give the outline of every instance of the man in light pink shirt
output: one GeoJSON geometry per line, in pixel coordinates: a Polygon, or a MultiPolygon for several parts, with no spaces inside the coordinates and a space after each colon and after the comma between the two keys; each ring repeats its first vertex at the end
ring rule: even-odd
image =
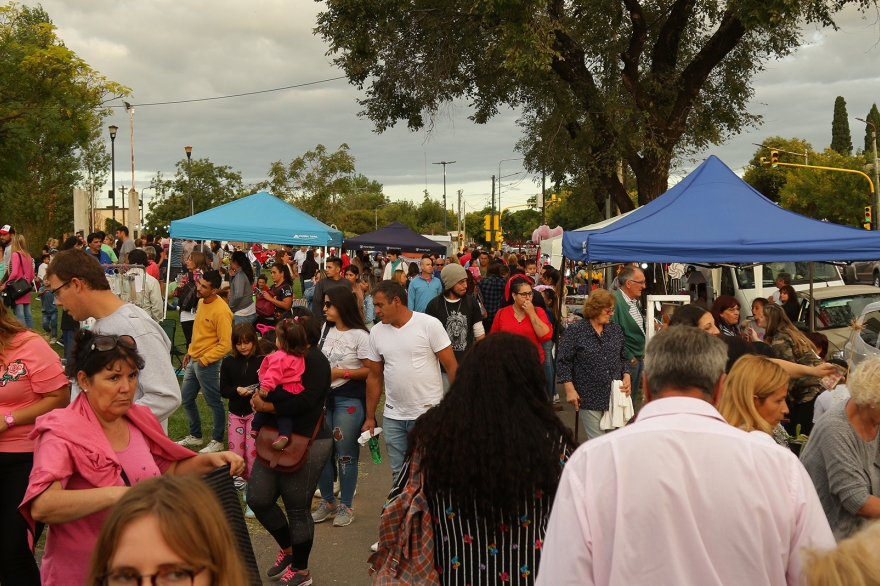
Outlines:
{"type": "Polygon", "coordinates": [[[740,586],[800,585],[802,568],[801,556],[803,548],[832,549],[836,544],[808,474],[794,455],[760,432],[750,434],[728,425],[713,406],[722,391],[727,353],[724,343],[702,330],[679,325],[659,333],[648,345],[645,361],[645,404],[634,424],[583,444],[566,464],[554,502],[537,577],[537,586],[593,585],[600,586],[740,586]]]}

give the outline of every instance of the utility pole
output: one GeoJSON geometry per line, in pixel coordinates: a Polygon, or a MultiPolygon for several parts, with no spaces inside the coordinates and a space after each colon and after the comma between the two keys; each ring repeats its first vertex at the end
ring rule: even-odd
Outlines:
{"type": "Polygon", "coordinates": [[[116,222],[115,215],[116,206],[115,199],[116,190],[115,177],[115,139],[118,127],[112,124],[109,128],[111,139],[111,179],[112,189],[110,190],[111,200],[112,216],[114,227],[116,222]]]}
{"type": "MultiPolygon", "coordinates": [[[[872,202],[873,210],[876,214],[878,202],[877,193],[878,185],[880,185],[880,170],[878,170],[877,141],[877,129],[874,124],[863,119],[857,118],[856,119],[872,127],[873,145],[873,152],[874,156],[873,163],[873,167],[875,179],[874,184],[874,192],[872,195],[872,202]]],[[[874,224],[873,228],[876,230],[880,228],[877,220],[873,220],[874,224]]]]}
{"type": "Polygon", "coordinates": [[[545,184],[546,174],[542,169],[542,183],[541,206],[542,211],[541,220],[541,225],[546,225],[546,188],[545,184]]]}
{"type": "Polygon", "coordinates": [[[446,186],[446,166],[452,164],[456,163],[456,161],[443,161],[437,162],[431,164],[439,165],[443,165],[443,187],[444,185],[443,194],[443,215],[444,233],[448,234],[447,221],[447,211],[446,186]]]}
{"type": "Polygon", "coordinates": [[[458,234],[457,237],[462,234],[462,192],[461,188],[458,191],[458,213],[457,230],[458,234]]]}
{"type": "Polygon", "coordinates": [[[495,241],[495,230],[494,228],[495,224],[494,220],[495,212],[495,175],[492,175],[492,188],[491,193],[492,201],[491,208],[490,221],[491,241],[489,245],[490,249],[491,249],[495,241]]]}
{"type": "MultiPolygon", "coordinates": [[[[129,113],[130,117],[130,132],[131,154],[131,168],[132,174],[131,191],[134,191],[135,183],[135,162],[134,147],[133,124],[134,107],[127,102],[123,102],[126,109],[129,113]]],[[[125,211],[127,206],[123,205],[123,224],[125,224],[125,211]]],[[[129,193],[129,203],[133,194],[129,193]]],[[[130,216],[128,221],[131,221],[130,216]]]]}

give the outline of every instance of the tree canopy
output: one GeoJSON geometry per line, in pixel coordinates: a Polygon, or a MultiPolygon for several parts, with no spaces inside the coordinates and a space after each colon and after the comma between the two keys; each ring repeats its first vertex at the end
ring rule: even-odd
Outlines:
{"type": "Polygon", "coordinates": [[[621,164],[627,166],[635,178],[638,204],[645,204],[666,191],[669,172],[675,158],[702,149],[759,122],[746,108],[753,95],[752,78],[769,59],[785,56],[800,44],[802,23],[832,24],[832,15],[846,0],[747,0],[736,2],[693,0],[603,2],[598,0],[558,0],[474,2],[467,0],[430,0],[373,2],[369,0],[324,0],[326,10],[319,15],[316,32],[328,42],[335,64],[342,68],[353,85],[366,89],[362,112],[381,132],[404,120],[412,130],[429,127],[445,105],[464,99],[473,108],[472,121],[484,123],[506,105],[522,109],[523,140],[518,145],[531,172],[547,171],[554,181],[591,177],[595,202],[605,201],[597,186],[610,193],[616,206],[626,212],[634,207],[621,164]]]}
{"type": "MultiPolygon", "coordinates": [[[[875,144],[874,143],[873,128],[866,123],[865,130],[864,151],[869,161],[873,164],[874,148],[875,144]]],[[[875,102],[865,119],[867,121],[874,124],[878,131],[880,131],[880,113],[875,102]]],[[[880,136],[878,136],[878,140],[880,140],[880,136]]]]}
{"type": "Polygon", "coordinates": [[[835,100],[832,124],[832,135],[830,148],[841,155],[851,155],[853,148],[851,134],[845,99],[840,95],[835,100]]]}

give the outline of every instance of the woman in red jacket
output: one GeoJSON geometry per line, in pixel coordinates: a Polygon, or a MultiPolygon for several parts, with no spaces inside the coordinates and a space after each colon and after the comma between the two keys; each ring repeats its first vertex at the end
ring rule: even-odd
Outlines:
{"type": "Polygon", "coordinates": [[[542,308],[534,306],[532,302],[533,296],[532,281],[524,275],[517,275],[510,279],[507,284],[505,295],[507,306],[497,312],[489,333],[506,332],[524,336],[534,344],[538,351],[540,359],[543,363],[544,357],[543,342],[552,338],[552,330],[545,312],[542,308]]]}

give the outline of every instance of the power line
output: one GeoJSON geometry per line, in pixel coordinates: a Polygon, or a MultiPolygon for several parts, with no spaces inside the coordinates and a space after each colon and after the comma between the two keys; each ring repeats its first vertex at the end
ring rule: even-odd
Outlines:
{"type": "MultiPolygon", "coordinates": [[[[242,97],[292,89],[330,82],[343,79],[346,79],[346,75],[332,78],[282,87],[243,93],[205,98],[146,103],[133,104],[131,105],[137,107],[148,106],[167,105],[200,102],[242,97]]],[[[121,108],[126,106],[118,105],[110,105],[111,108],[121,108]]]]}

